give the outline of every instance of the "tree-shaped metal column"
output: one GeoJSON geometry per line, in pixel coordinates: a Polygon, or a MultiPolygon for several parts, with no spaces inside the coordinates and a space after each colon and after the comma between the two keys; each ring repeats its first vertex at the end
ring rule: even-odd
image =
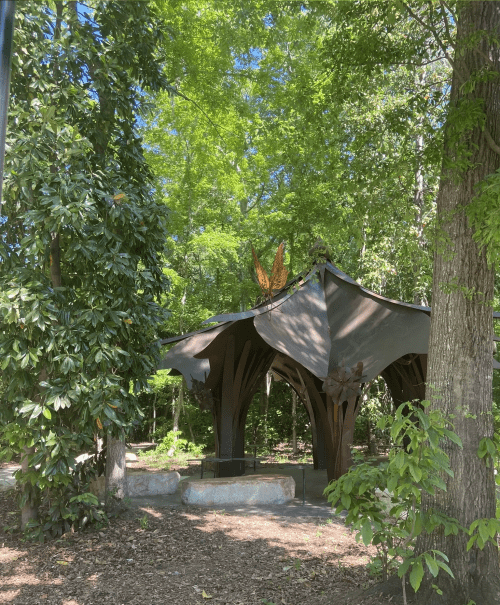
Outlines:
{"type": "MultiPolygon", "coordinates": [[[[277,292],[269,285],[264,303],[248,311],[214,317],[206,321],[221,322],[217,326],[162,342],[182,341],[169,351],[160,367],[173,369],[184,376],[190,388],[209,404],[214,416],[217,456],[225,458],[243,457],[244,448],[244,425],[251,399],[269,368],[293,386],[307,410],[311,421],[315,468],[327,468],[329,479],[338,478],[348,469],[355,421],[359,409],[361,384],[382,374],[397,401],[419,397],[425,376],[425,357],[428,345],[430,309],[387,299],[365,289],[329,262],[315,264],[308,273],[298,276],[277,292]]],[[[245,471],[240,462],[224,464],[223,474],[239,474],[245,471]]],[[[282,251],[280,247],[272,274],[281,275],[282,251]]]]}
{"type": "Polygon", "coordinates": [[[338,478],[346,472],[352,464],[351,453],[351,448],[353,441],[355,420],[360,407],[360,399],[362,384],[365,378],[362,374],[363,370],[363,363],[359,361],[355,368],[348,369],[343,365],[331,371],[324,381],[322,387],[327,396],[326,404],[329,426],[332,436],[332,443],[334,451],[332,464],[333,468],[329,473],[329,480],[338,478]]]}

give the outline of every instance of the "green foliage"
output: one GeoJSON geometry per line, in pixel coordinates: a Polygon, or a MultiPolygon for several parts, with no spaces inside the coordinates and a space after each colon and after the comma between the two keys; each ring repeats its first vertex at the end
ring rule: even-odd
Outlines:
{"type": "Polygon", "coordinates": [[[183,451],[197,457],[203,455],[203,446],[198,445],[180,437],[183,431],[169,431],[160,444],[156,447],[156,453],[160,454],[165,453],[173,449],[174,453],[178,451],[183,451]]]}
{"type": "Polygon", "coordinates": [[[442,149],[441,127],[446,106],[449,68],[429,41],[429,35],[401,9],[388,8],[387,3],[319,3],[284,5],[274,2],[222,2],[223,10],[192,0],[184,3],[182,15],[172,3],[158,3],[171,36],[163,45],[163,51],[177,61],[175,85],[153,96],[158,111],[148,116],[143,133],[148,145],[148,159],[158,179],[157,191],[171,211],[171,235],[166,270],[173,286],[165,301],[172,313],[164,328],[165,336],[193,330],[211,315],[240,310],[254,304],[259,295],[251,255],[251,243],[264,265],[270,266],[277,242],[286,241],[285,263],[293,275],[309,265],[308,250],[319,235],[331,250],[332,261],[366,286],[393,298],[421,302],[430,300],[434,203],[442,149]],[[385,18],[397,19],[387,32],[385,18]]]}
{"type": "MultiPolygon", "coordinates": [[[[82,463],[77,464],[73,472],[55,478],[47,488],[40,490],[39,482],[32,484],[32,487],[38,487],[37,491],[41,491],[39,516],[37,520],[30,521],[25,530],[25,534],[28,539],[44,542],[46,540],[57,538],[70,531],[78,531],[92,524],[104,525],[108,523],[108,516],[100,505],[96,496],[88,491],[90,480],[97,476],[95,466],[88,460],[82,463]]],[[[17,478],[23,481],[30,480],[37,480],[35,472],[23,476],[18,470],[17,478]]],[[[25,490],[20,504],[23,505],[29,494],[29,490],[25,490]]]]}
{"type": "Polygon", "coordinates": [[[500,433],[495,433],[492,438],[484,438],[480,441],[478,450],[477,454],[479,458],[484,459],[487,467],[489,467],[492,462],[497,466],[500,459],[500,433]]]}
{"type": "Polygon", "coordinates": [[[375,466],[367,462],[358,462],[348,473],[328,486],[325,491],[332,506],[337,506],[337,512],[347,509],[346,523],[358,530],[357,539],[362,539],[365,545],[372,544],[378,549],[371,568],[381,570],[385,578],[392,569],[397,569],[400,578],[409,572],[410,583],[416,591],[420,587],[425,567],[435,578],[441,569],[452,575],[445,554],[435,550],[414,556],[413,552],[416,538],[422,531],[430,532],[439,527],[445,535],[456,534],[462,529],[456,520],[437,510],[421,511],[420,504],[422,493],[435,494],[437,490],[446,490],[443,473],[453,476],[448,457],[443,448],[444,441],[449,440],[461,446],[460,440],[452,430],[452,425],[436,410],[424,412],[430,402],[422,402],[423,409],[408,403],[401,405],[394,416],[386,416],[379,421],[380,429],[388,426],[396,447],[391,450],[388,462],[375,466]],[[403,441],[408,442],[407,449],[403,447],[403,441]]]}
{"type": "Polygon", "coordinates": [[[379,442],[386,446],[390,445],[390,432],[389,427],[385,427],[383,430],[378,427],[378,421],[384,416],[390,412],[392,408],[392,399],[383,379],[377,378],[373,383],[365,394],[360,411],[356,418],[353,443],[359,445],[367,443],[369,436],[370,440],[369,446],[373,449],[368,453],[375,453],[377,442],[379,442]]]}
{"type": "Polygon", "coordinates": [[[477,519],[471,524],[468,531],[470,538],[467,544],[467,551],[469,551],[475,543],[481,551],[488,542],[497,545],[497,537],[500,532],[500,519],[496,518],[494,519],[477,519]]]}
{"type": "Polygon", "coordinates": [[[19,5],[16,23],[2,214],[4,222],[0,248],[1,271],[0,276],[0,350],[3,391],[0,412],[2,439],[8,440],[5,456],[19,455],[32,446],[28,460],[30,472],[17,478],[25,487],[23,499],[48,506],[51,525],[39,524],[45,534],[60,535],[68,526],[99,519],[99,513],[88,514],[94,504],[69,488],[76,482],[75,456],[93,447],[94,433],[122,434],[142,417],[136,394],[147,387],[147,378],[157,365],[159,348],[154,344],[156,327],[166,316],[157,302],[167,283],[160,264],[166,236],[166,209],[151,199],[152,177],[144,159],[136,127],[136,115],[141,105],[141,87],[158,88],[166,82],[154,54],[159,34],[150,3],[87,2],[83,22],[75,12],[83,8],[70,2],[25,2],[19,5]],[[130,40],[140,41],[135,49],[130,40]]]}
{"type": "MultiPolygon", "coordinates": [[[[165,370],[161,370],[149,379],[150,388],[139,395],[139,402],[144,414],[144,421],[135,426],[131,439],[138,441],[153,440],[158,443],[163,440],[169,431],[173,431],[173,417],[174,407],[179,405],[180,389],[183,380],[178,376],[170,376],[165,370]],[[153,405],[156,413],[156,428],[153,433],[153,405]]],[[[203,449],[214,450],[213,420],[211,414],[207,411],[200,411],[199,405],[183,385],[183,401],[179,419],[179,429],[182,433],[182,437],[201,446],[203,449]]]]}
{"type": "MultiPolygon", "coordinates": [[[[435,494],[437,490],[446,490],[443,474],[454,477],[449,465],[449,459],[442,446],[449,440],[461,447],[460,439],[453,431],[453,427],[438,410],[424,412],[430,402],[422,402],[424,410],[407,403],[399,407],[394,417],[386,416],[379,420],[379,429],[389,428],[396,447],[391,450],[388,462],[375,466],[358,455],[356,465],[345,475],[324,490],[333,506],[337,506],[337,512],[347,509],[346,523],[352,523],[354,529],[358,531],[356,538],[362,540],[365,545],[371,544],[377,547],[377,554],[372,560],[369,566],[374,573],[380,573],[386,578],[391,571],[397,571],[399,577],[404,578],[408,573],[410,584],[416,592],[419,588],[426,570],[436,579],[441,569],[453,576],[445,553],[435,550],[414,555],[414,548],[417,536],[422,532],[440,531],[446,536],[464,532],[469,536],[467,551],[475,546],[482,550],[488,542],[495,544],[500,527],[500,519],[477,519],[468,528],[460,526],[458,521],[435,509],[423,511],[420,506],[422,493],[435,494]],[[403,446],[403,442],[408,442],[407,450],[403,446]]],[[[498,438],[493,439],[486,438],[481,441],[478,454],[488,465],[490,460],[497,460],[499,455],[498,438]]],[[[434,589],[440,594],[438,586],[434,585],[434,589]]]]}
{"type": "Polygon", "coordinates": [[[500,169],[492,174],[488,175],[478,188],[477,194],[467,208],[467,212],[471,225],[474,229],[474,239],[480,246],[485,248],[489,259],[492,264],[497,265],[499,260],[500,240],[500,232],[498,228],[500,215],[500,169]]]}
{"type": "MultiPolygon", "coordinates": [[[[267,416],[262,406],[260,391],[255,395],[248,412],[246,424],[247,443],[256,443],[271,451],[280,443],[287,443],[291,442],[293,421],[292,412],[292,391],[290,386],[284,382],[272,381],[268,401],[267,416]]],[[[310,421],[305,408],[299,399],[296,412],[296,432],[298,442],[311,443],[310,421]]]]}

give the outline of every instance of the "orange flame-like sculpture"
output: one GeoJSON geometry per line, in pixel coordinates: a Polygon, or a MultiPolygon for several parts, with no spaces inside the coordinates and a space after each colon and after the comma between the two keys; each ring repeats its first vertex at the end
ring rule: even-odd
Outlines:
{"type": "Polygon", "coordinates": [[[286,283],[288,271],[284,266],[284,245],[282,242],[278,247],[273,264],[270,277],[267,274],[267,273],[262,266],[252,246],[252,253],[256,270],[257,278],[263,295],[270,298],[273,294],[273,290],[281,289],[286,283]]]}

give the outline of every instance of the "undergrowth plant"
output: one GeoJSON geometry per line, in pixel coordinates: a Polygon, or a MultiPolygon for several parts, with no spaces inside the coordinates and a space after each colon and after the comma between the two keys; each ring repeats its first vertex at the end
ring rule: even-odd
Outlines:
{"type": "MultiPolygon", "coordinates": [[[[395,445],[390,452],[388,462],[377,465],[362,461],[363,456],[359,455],[354,466],[338,480],[330,483],[324,491],[333,507],[337,506],[337,513],[346,508],[348,514],[345,522],[358,531],[356,539],[362,539],[365,545],[373,544],[377,549],[377,554],[371,561],[372,570],[381,573],[385,581],[392,570],[396,571],[402,580],[404,601],[406,605],[405,577],[408,573],[411,586],[417,591],[424,575],[424,567],[436,578],[441,569],[453,577],[446,553],[436,550],[414,555],[416,537],[423,531],[431,532],[438,528],[446,535],[456,534],[460,531],[471,531],[461,527],[456,519],[447,516],[440,511],[422,512],[420,505],[422,492],[434,494],[436,490],[446,490],[443,473],[453,476],[448,457],[442,447],[444,441],[450,440],[462,447],[459,437],[454,433],[452,424],[437,410],[427,410],[430,402],[422,401],[421,407],[407,403],[401,405],[394,416],[386,415],[379,420],[378,427],[382,430],[390,426],[391,437],[395,445]]],[[[479,523],[482,528],[481,541],[487,540],[491,532],[489,525],[487,537],[483,525],[479,523]]]]}
{"type": "Polygon", "coordinates": [[[169,431],[155,449],[150,452],[144,452],[145,457],[161,454],[166,455],[173,447],[175,456],[180,453],[186,453],[195,457],[199,457],[203,455],[203,445],[198,445],[181,437],[182,431],[169,431]]]}
{"type": "MultiPolygon", "coordinates": [[[[91,459],[76,464],[74,469],[67,473],[63,483],[47,483],[45,489],[41,492],[39,514],[38,518],[28,522],[24,532],[27,539],[42,542],[59,537],[66,533],[81,530],[90,525],[101,527],[108,524],[109,512],[102,507],[97,497],[89,491],[89,484],[91,480],[96,478],[99,472],[98,467],[102,472],[103,460],[97,462],[91,459]]],[[[33,474],[30,478],[37,479],[33,474]]]]}

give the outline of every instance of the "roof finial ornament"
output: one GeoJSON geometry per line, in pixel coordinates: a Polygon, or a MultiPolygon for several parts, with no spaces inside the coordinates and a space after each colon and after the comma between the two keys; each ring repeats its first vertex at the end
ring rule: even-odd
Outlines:
{"type": "Polygon", "coordinates": [[[278,247],[272,268],[270,277],[267,275],[258,258],[252,246],[252,253],[258,281],[260,287],[263,295],[266,298],[272,298],[273,294],[273,290],[278,290],[284,287],[286,283],[288,272],[284,265],[284,243],[281,243],[278,247]]]}
{"type": "Polygon", "coordinates": [[[322,262],[327,261],[331,262],[331,252],[320,236],[315,243],[310,249],[308,253],[312,258],[314,262],[322,262]]]}

